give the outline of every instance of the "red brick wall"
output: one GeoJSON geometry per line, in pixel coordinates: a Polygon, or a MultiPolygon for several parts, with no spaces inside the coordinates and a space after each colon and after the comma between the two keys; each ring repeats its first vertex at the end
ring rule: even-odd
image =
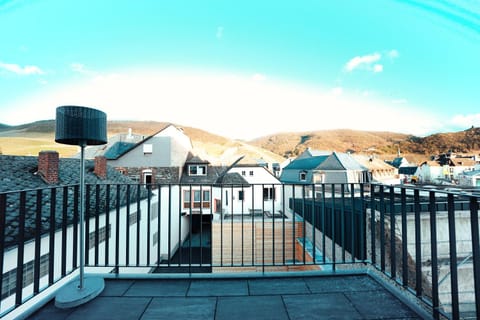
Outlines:
{"type": "Polygon", "coordinates": [[[58,152],[54,151],[40,151],[38,159],[38,172],[45,182],[49,184],[53,184],[58,183],[59,177],[59,156],[58,152]]]}
{"type": "Polygon", "coordinates": [[[94,169],[94,173],[100,178],[102,179],[106,179],[107,177],[107,161],[105,157],[103,156],[97,156],[94,161],[95,163],[94,169]]]}

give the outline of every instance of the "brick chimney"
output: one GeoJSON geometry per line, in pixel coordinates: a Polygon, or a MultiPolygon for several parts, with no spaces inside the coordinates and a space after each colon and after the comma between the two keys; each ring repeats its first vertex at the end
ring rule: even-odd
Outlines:
{"type": "Polygon", "coordinates": [[[38,173],[45,182],[49,184],[54,184],[58,183],[59,179],[59,156],[58,152],[54,151],[40,151],[38,159],[38,173]]]}
{"type": "Polygon", "coordinates": [[[102,156],[96,156],[94,162],[94,172],[98,177],[102,179],[106,179],[107,177],[107,161],[106,157],[102,156]]]}

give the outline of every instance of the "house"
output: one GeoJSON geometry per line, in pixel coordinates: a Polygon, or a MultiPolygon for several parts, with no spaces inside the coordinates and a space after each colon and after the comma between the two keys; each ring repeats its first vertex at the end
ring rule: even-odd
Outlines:
{"type": "Polygon", "coordinates": [[[460,186],[471,187],[480,187],[480,170],[471,170],[469,171],[465,171],[459,174],[458,175],[458,183],[460,186]]]}
{"type": "Polygon", "coordinates": [[[282,208],[282,189],[280,181],[265,167],[254,164],[250,165],[246,164],[238,164],[228,170],[228,174],[239,174],[248,184],[232,186],[230,193],[226,192],[225,195],[230,197],[231,204],[225,203],[223,210],[232,214],[241,214],[247,212],[254,213],[256,208],[260,208],[268,214],[274,214],[282,208]]]}
{"type": "Polygon", "coordinates": [[[404,183],[408,183],[410,182],[415,183],[418,181],[417,172],[418,167],[416,166],[402,166],[398,168],[398,172],[400,176],[400,180],[404,183]]]}
{"type": "Polygon", "coordinates": [[[87,154],[102,154],[107,160],[108,164],[114,167],[119,171],[133,180],[142,184],[177,183],[180,181],[181,171],[187,158],[193,147],[190,139],[182,130],[173,125],[169,125],[153,135],[146,137],[134,135],[130,132],[126,135],[120,135],[110,140],[106,147],[102,146],[93,146],[87,148],[87,154]]]}
{"type": "Polygon", "coordinates": [[[397,157],[390,161],[385,161],[389,164],[396,168],[404,167],[405,166],[409,166],[410,164],[406,158],[398,156],[399,157],[397,157]]]}
{"type": "Polygon", "coordinates": [[[423,162],[417,170],[418,182],[427,183],[433,183],[448,184],[455,183],[459,179],[459,175],[463,174],[466,171],[471,171],[475,169],[476,162],[473,158],[467,157],[460,157],[450,154],[448,156],[444,155],[440,155],[433,160],[423,162]]]}
{"type": "MultiPolygon", "coordinates": [[[[17,266],[22,264],[24,277],[23,288],[24,296],[32,295],[34,272],[39,272],[40,284],[44,285],[61,277],[63,272],[72,268],[72,258],[67,264],[63,263],[56,253],[66,251],[71,258],[79,254],[75,247],[79,240],[78,229],[79,210],[78,201],[80,166],[80,159],[63,159],[54,151],[41,151],[38,157],[0,155],[0,213],[4,218],[4,227],[0,232],[3,261],[1,270],[2,288],[2,310],[15,304],[14,294],[17,290],[17,266]],[[38,271],[34,271],[34,262],[38,264],[38,271]],[[20,261],[18,252],[24,253],[20,261]],[[42,229],[41,234],[34,231],[42,229]]],[[[87,204],[85,208],[85,264],[94,263],[100,254],[114,262],[116,249],[127,254],[119,263],[126,266],[144,261],[159,261],[175,252],[183,238],[179,240],[179,233],[185,234],[184,229],[188,230],[188,225],[183,226],[183,230],[176,224],[179,215],[174,212],[168,213],[166,200],[160,205],[157,190],[149,194],[148,190],[140,186],[132,186],[132,180],[108,165],[104,156],[85,161],[85,196],[87,204]],[[167,232],[166,226],[159,226],[158,219],[173,222],[172,232],[167,232]],[[111,230],[120,230],[127,236],[117,239],[111,237],[111,230]],[[139,239],[151,245],[138,248],[135,244],[139,239]],[[146,237],[153,238],[149,242],[146,237]]]]}
{"type": "Polygon", "coordinates": [[[352,156],[359,164],[368,169],[368,172],[373,182],[391,185],[399,184],[400,182],[399,169],[373,156],[369,156],[358,154],[354,154],[350,156],[352,156]]]}
{"type": "Polygon", "coordinates": [[[298,155],[296,159],[300,159],[313,157],[322,156],[327,156],[331,154],[332,153],[331,151],[321,150],[314,150],[309,147],[305,150],[299,155],[298,155]]]}
{"type": "Polygon", "coordinates": [[[319,156],[314,156],[298,158],[289,163],[283,170],[279,180],[283,183],[290,184],[311,184],[320,182],[315,170],[327,159],[329,155],[321,155],[319,156]]]}

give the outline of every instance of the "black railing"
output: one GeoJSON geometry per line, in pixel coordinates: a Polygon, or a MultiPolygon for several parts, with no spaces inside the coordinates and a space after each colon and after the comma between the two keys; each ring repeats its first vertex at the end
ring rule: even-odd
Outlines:
{"type": "MultiPolygon", "coordinates": [[[[254,185],[86,185],[85,258],[86,267],[100,267],[114,273],[174,273],[263,272],[315,270],[333,272],[340,269],[373,268],[416,297],[431,313],[434,318],[478,317],[480,313],[480,259],[478,213],[478,197],[472,194],[454,193],[413,187],[357,184],[339,185],[325,184],[305,185],[264,184],[254,185]]],[[[17,192],[0,193],[0,273],[2,277],[0,315],[6,314],[77,272],[79,260],[79,188],[75,185],[17,192]]]]}

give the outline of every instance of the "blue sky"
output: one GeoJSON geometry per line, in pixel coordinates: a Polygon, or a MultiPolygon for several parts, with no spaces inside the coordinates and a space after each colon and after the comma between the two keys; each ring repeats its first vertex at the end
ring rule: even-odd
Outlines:
{"type": "Polygon", "coordinates": [[[278,132],[347,128],[364,130],[391,131],[422,135],[438,132],[462,130],[472,126],[480,126],[480,2],[473,0],[450,1],[441,0],[295,1],[153,1],[122,1],[0,0],[0,123],[12,125],[55,118],[55,107],[62,105],[84,105],[106,111],[108,120],[155,120],[196,127],[232,138],[249,139],[278,132]]]}

